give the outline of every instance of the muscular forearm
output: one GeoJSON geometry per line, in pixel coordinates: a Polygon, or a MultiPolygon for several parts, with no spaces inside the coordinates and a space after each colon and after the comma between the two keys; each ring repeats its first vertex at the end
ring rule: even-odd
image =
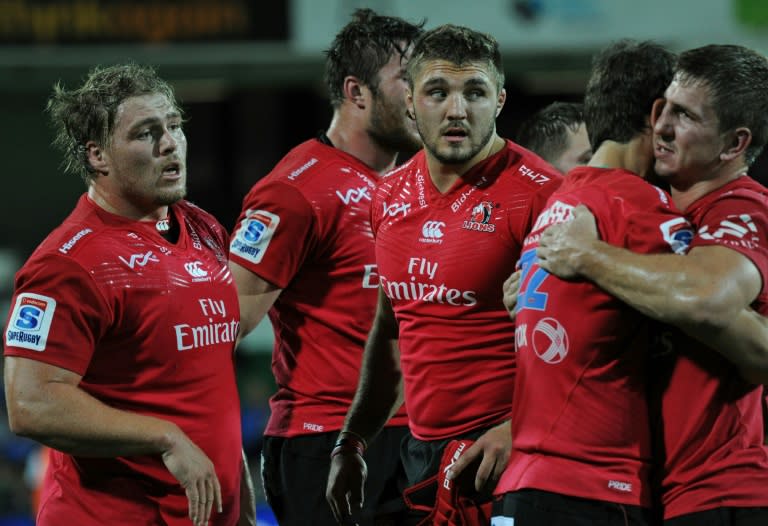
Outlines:
{"type": "Polygon", "coordinates": [[[123,456],[145,454],[159,454],[171,449],[183,435],[179,427],[169,421],[115,409],[104,404],[76,386],[65,383],[51,382],[36,386],[34,390],[21,389],[17,382],[12,379],[13,371],[6,375],[6,390],[8,401],[8,411],[11,430],[17,434],[31,438],[51,447],[72,454],[87,456],[123,456]]]}
{"type": "Polygon", "coordinates": [[[703,322],[703,315],[707,314],[703,305],[704,295],[709,288],[702,280],[700,273],[694,268],[696,263],[685,256],[669,254],[657,255],[637,254],[628,250],[610,245],[601,241],[595,241],[579,253],[576,269],[579,274],[592,281],[607,292],[652,318],[673,325],[684,326],[703,322]]]}
{"type": "Polygon", "coordinates": [[[397,354],[397,341],[390,340],[385,342],[374,344],[385,346],[378,349],[372,348],[366,349],[358,388],[347,416],[343,431],[351,431],[360,436],[369,444],[384,426],[391,416],[395,414],[403,402],[402,376],[400,371],[399,360],[395,361],[397,354]]]}

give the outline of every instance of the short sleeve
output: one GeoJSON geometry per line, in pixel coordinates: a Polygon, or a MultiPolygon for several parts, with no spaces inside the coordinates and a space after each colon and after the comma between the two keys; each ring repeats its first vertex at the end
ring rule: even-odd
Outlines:
{"type": "Polygon", "coordinates": [[[741,192],[722,197],[709,206],[696,223],[698,229],[691,245],[692,247],[717,245],[735,250],[751,260],[761,274],[764,283],[768,283],[768,212],[761,195],[741,192]]]}
{"type": "Polygon", "coordinates": [[[622,203],[620,214],[626,218],[622,221],[621,217],[616,218],[616,225],[624,225],[623,239],[615,243],[637,253],[673,253],[682,255],[687,252],[693,236],[693,227],[671,204],[671,198],[661,190],[645,182],[635,182],[631,186],[625,185],[618,200],[622,203]]]}
{"type": "Polygon", "coordinates": [[[242,211],[230,240],[230,259],[267,281],[281,288],[285,288],[300,269],[317,239],[317,230],[315,212],[299,190],[293,186],[279,182],[269,182],[254,187],[245,199],[242,211]]]}
{"type": "Polygon", "coordinates": [[[27,263],[17,274],[15,288],[5,332],[5,355],[24,357],[67,369],[83,376],[87,370],[98,341],[112,323],[113,312],[87,271],[71,259],[50,255],[27,263]]]}

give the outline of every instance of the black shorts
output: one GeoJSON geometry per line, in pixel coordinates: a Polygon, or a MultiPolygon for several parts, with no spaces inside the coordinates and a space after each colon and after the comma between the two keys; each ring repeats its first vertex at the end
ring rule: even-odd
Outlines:
{"type": "MultiPolygon", "coordinates": [[[[337,526],[325,496],[330,463],[330,454],[338,437],[338,431],[327,433],[289,438],[265,436],[261,462],[261,478],[267,500],[280,526],[304,526],[310,524],[320,526],[337,526]]],[[[365,486],[364,505],[359,524],[363,526],[377,524],[401,524],[405,506],[401,495],[406,483],[405,477],[399,454],[401,441],[408,432],[407,427],[386,427],[370,445],[364,455],[368,468],[368,476],[365,486]]]]}
{"type": "Polygon", "coordinates": [[[500,526],[539,526],[543,525],[552,526],[646,526],[651,524],[650,510],[641,507],[567,496],[535,489],[524,489],[506,494],[493,505],[492,524],[500,526]]]}
{"type": "Polygon", "coordinates": [[[714,509],[684,515],[665,520],[663,526],[764,526],[768,525],[768,508],[762,507],[747,507],[743,508],[729,507],[722,507],[714,509]]]}

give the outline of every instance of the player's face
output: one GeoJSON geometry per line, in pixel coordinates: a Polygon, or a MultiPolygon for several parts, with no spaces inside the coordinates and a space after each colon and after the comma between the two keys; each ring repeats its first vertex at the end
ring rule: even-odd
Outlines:
{"type": "Polygon", "coordinates": [[[108,186],[110,194],[132,208],[145,211],[171,204],[184,197],[186,190],[186,162],[187,142],[182,127],[182,119],[178,110],[163,94],[152,94],[128,98],[120,104],[116,113],[116,120],[111,143],[104,150],[107,176],[98,178],[99,184],[108,186]]]}
{"type": "Polygon", "coordinates": [[[720,162],[719,156],[725,147],[725,135],[719,131],[719,121],[714,109],[709,89],[701,83],[680,82],[676,78],[665,91],[665,99],[655,103],[652,119],[654,138],[655,171],[660,176],[673,182],[691,183],[712,178],[720,162]]]}
{"type": "Polygon", "coordinates": [[[403,57],[396,51],[386,65],[380,69],[378,74],[379,82],[375,94],[372,99],[371,115],[367,131],[374,141],[387,149],[398,152],[411,152],[421,147],[421,140],[418,134],[414,121],[407,117],[406,106],[406,94],[407,86],[405,65],[410,52],[403,57]]]}
{"type": "Polygon", "coordinates": [[[591,158],[592,152],[586,128],[583,123],[574,131],[569,127],[566,132],[566,146],[559,156],[552,160],[551,164],[559,171],[564,174],[570,171],[574,167],[587,164],[591,158]]]}
{"type": "Polygon", "coordinates": [[[495,134],[495,119],[503,106],[506,94],[504,90],[498,91],[496,78],[486,63],[471,63],[460,66],[445,60],[425,61],[417,70],[413,82],[413,91],[408,98],[418,129],[427,152],[443,164],[452,165],[474,164],[495,134]]]}

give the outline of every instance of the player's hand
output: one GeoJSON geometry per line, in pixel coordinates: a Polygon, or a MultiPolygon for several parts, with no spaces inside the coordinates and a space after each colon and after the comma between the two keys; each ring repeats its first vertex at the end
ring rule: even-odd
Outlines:
{"type": "Polygon", "coordinates": [[[517,303],[518,291],[519,291],[521,271],[517,270],[510,275],[503,283],[503,303],[512,321],[514,321],[516,316],[516,312],[515,308],[517,303]]]}
{"type": "Polygon", "coordinates": [[[539,266],[550,273],[566,280],[578,278],[581,274],[580,269],[581,256],[590,251],[591,244],[598,240],[598,233],[594,217],[585,206],[579,205],[573,211],[573,218],[569,221],[552,225],[545,230],[540,237],[536,252],[539,266]]]}
{"type": "Polygon", "coordinates": [[[475,475],[474,485],[477,492],[486,493],[493,491],[506,466],[510,456],[512,446],[511,425],[510,421],[506,421],[488,430],[478,438],[459,458],[447,473],[446,478],[453,480],[457,478],[465,468],[478,458],[482,459],[475,475]]]}
{"type": "Polygon", "coordinates": [[[180,429],[178,435],[173,438],[171,448],[162,454],[162,458],[166,467],[185,490],[189,505],[189,517],[195,526],[207,526],[214,505],[217,512],[222,513],[222,506],[221,487],[212,462],[199,447],[194,444],[180,429]]]}
{"type": "Polygon", "coordinates": [[[331,460],[331,464],[326,491],[326,498],[332,510],[334,517],[339,525],[352,525],[356,524],[353,517],[358,516],[362,508],[364,499],[364,486],[367,476],[367,466],[363,458],[358,454],[350,451],[335,455],[331,460]]]}

